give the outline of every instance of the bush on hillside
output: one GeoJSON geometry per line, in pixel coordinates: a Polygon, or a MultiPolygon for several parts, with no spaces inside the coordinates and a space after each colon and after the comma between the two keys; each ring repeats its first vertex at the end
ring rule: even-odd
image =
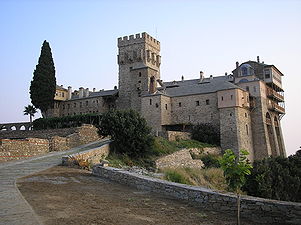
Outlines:
{"type": "Polygon", "coordinates": [[[289,158],[277,157],[273,158],[273,157],[259,161],[254,162],[253,168],[251,171],[251,175],[249,176],[245,185],[243,188],[249,195],[266,198],[274,199],[279,200],[301,202],[301,149],[296,154],[288,157],[289,158]]]}
{"type": "Polygon", "coordinates": [[[200,158],[204,164],[204,167],[207,168],[220,168],[220,163],[219,161],[221,157],[217,155],[209,154],[204,154],[203,156],[202,154],[200,158]]]}
{"type": "Polygon", "coordinates": [[[192,131],[192,139],[205,143],[216,145],[220,145],[220,132],[218,128],[209,123],[202,123],[204,124],[200,124],[193,126],[192,131]]]}
{"type": "Polygon", "coordinates": [[[140,114],[133,110],[128,110],[124,111],[110,111],[104,114],[103,115],[100,127],[100,133],[105,136],[110,135],[114,141],[112,144],[112,150],[117,153],[126,154],[131,157],[141,157],[146,155],[151,152],[151,147],[153,143],[153,138],[151,134],[150,135],[151,129],[147,125],[146,120],[140,116],[140,114]]]}

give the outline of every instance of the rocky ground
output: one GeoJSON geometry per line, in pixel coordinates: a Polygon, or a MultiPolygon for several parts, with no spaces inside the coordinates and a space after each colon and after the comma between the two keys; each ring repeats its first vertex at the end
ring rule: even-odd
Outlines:
{"type": "MultiPolygon", "coordinates": [[[[113,225],[144,225],[148,224],[171,225],[180,225],[187,224],[191,225],[212,224],[217,224],[226,225],[235,224],[236,219],[234,215],[225,215],[221,213],[209,211],[192,206],[185,202],[172,199],[152,193],[144,192],[97,177],[92,176],[89,171],[65,167],[58,166],[18,180],[18,187],[22,194],[33,208],[37,214],[46,225],[63,224],[77,224],[94,225],[98,224],[113,225]]],[[[243,220],[242,224],[246,225],[254,223],[243,220]]]]}

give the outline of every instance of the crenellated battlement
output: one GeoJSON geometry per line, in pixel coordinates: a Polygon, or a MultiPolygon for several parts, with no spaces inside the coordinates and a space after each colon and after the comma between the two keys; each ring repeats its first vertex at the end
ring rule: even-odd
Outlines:
{"type": "Polygon", "coordinates": [[[160,50],[160,42],[145,32],[141,33],[140,35],[140,33],[133,35],[132,35],[121,37],[118,38],[118,47],[124,47],[129,45],[142,43],[146,43],[160,50]]]}

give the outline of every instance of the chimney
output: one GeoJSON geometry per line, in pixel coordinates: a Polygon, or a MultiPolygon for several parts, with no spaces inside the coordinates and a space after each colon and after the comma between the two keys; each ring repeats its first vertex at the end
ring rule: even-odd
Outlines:
{"type": "Polygon", "coordinates": [[[260,63],[260,59],[258,55],[257,58],[257,62],[260,63]]]}
{"type": "Polygon", "coordinates": [[[117,90],[117,86],[114,86],[114,90],[117,90]]]}
{"type": "Polygon", "coordinates": [[[204,74],[203,71],[200,71],[200,82],[202,82],[204,78],[204,74]]]}
{"type": "Polygon", "coordinates": [[[85,88],[81,87],[79,89],[79,98],[83,98],[84,96],[84,89],[85,88]]]}
{"type": "Polygon", "coordinates": [[[236,62],[236,68],[240,67],[239,66],[239,62],[236,62]]]}
{"type": "Polygon", "coordinates": [[[83,97],[89,97],[89,88],[86,88],[85,91],[85,96],[83,97]]]}
{"type": "Polygon", "coordinates": [[[70,86],[68,86],[68,99],[69,101],[72,97],[72,87],[70,86]]]}
{"type": "Polygon", "coordinates": [[[184,77],[183,74],[181,78],[182,82],[184,81],[184,77]]]}
{"type": "Polygon", "coordinates": [[[212,80],[213,79],[213,75],[210,75],[210,80],[212,80]]]}
{"type": "Polygon", "coordinates": [[[93,88],[93,92],[97,91],[96,90],[96,88],[93,88]]]}

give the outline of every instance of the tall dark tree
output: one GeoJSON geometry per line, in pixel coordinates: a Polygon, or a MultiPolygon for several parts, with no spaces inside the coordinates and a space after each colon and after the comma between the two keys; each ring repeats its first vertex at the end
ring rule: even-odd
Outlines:
{"type": "Polygon", "coordinates": [[[31,102],[36,108],[40,109],[43,117],[46,117],[46,113],[47,109],[52,108],[54,103],[54,99],[56,88],[55,68],[49,43],[45,40],[42,45],[40,57],[33,74],[33,80],[31,81],[30,92],[31,102]]]}

